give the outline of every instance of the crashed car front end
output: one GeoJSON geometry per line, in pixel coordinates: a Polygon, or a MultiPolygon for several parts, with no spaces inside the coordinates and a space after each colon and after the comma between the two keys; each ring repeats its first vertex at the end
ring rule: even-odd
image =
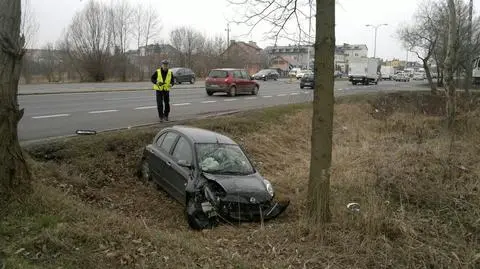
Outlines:
{"type": "Polygon", "coordinates": [[[195,207],[196,211],[192,210],[187,214],[199,216],[203,214],[203,218],[194,220],[189,219],[189,224],[193,221],[200,222],[190,227],[200,229],[208,228],[216,226],[219,221],[229,222],[256,222],[265,221],[276,218],[284,212],[289,205],[290,201],[275,201],[272,187],[268,181],[264,180],[265,187],[264,192],[260,191],[240,191],[240,189],[234,191],[230,188],[226,188],[221,184],[228,185],[225,180],[217,180],[210,175],[202,174],[201,179],[198,180],[194,191],[197,203],[195,207]],[[271,191],[266,190],[270,188],[271,191]]]}

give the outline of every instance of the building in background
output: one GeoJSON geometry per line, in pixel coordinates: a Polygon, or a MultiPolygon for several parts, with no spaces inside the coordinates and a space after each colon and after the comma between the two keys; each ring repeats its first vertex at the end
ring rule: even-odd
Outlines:
{"type": "Polygon", "coordinates": [[[230,40],[230,44],[226,50],[220,55],[221,59],[221,63],[222,67],[241,68],[245,69],[251,75],[255,74],[260,70],[268,66],[266,57],[262,49],[257,46],[256,42],[251,41],[247,42],[240,41],[230,40]]]}

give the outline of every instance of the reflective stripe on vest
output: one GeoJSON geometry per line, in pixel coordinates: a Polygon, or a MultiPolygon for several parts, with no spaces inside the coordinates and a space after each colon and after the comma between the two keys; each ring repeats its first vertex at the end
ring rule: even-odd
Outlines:
{"type": "Polygon", "coordinates": [[[159,91],[169,91],[170,88],[171,88],[171,79],[172,79],[172,73],[171,70],[168,70],[167,75],[165,80],[165,82],[163,81],[163,77],[162,78],[161,69],[157,69],[157,81],[158,83],[164,82],[164,84],[162,86],[159,86],[156,84],[153,85],[153,90],[159,90],[159,91]]]}

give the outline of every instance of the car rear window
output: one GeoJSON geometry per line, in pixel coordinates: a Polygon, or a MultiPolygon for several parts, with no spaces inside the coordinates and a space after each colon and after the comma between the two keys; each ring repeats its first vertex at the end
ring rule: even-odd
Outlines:
{"type": "Polygon", "coordinates": [[[208,77],[215,78],[224,78],[228,77],[228,72],[223,70],[211,70],[208,76],[208,77]]]}

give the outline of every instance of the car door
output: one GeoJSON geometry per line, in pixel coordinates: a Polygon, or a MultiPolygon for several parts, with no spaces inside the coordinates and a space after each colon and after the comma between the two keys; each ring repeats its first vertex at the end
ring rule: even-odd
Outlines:
{"type": "Polygon", "coordinates": [[[186,81],[189,82],[193,79],[191,78],[195,78],[195,75],[192,70],[187,68],[185,74],[186,72],[186,81]]]}
{"type": "Polygon", "coordinates": [[[168,193],[173,196],[175,195],[175,188],[172,186],[171,181],[168,180],[169,165],[172,162],[171,153],[175,144],[179,137],[177,133],[170,131],[165,133],[163,139],[156,144],[154,153],[155,157],[151,160],[150,164],[151,164],[152,177],[160,187],[168,193]]]}
{"type": "Polygon", "coordinates": [[[184,136],[180,136],[172,152],[172,161],[168,167],[168,177],[172,184],[175,189],[176,196],[175,198],[180,201],[185,201],[186,197],[185,194],[185,190],[188,180],[191,178],[193,170],[190,168],[180,165],[178,161],[182,161],[189,164],[193,167],[194,163],[193,152],[193,146],[184,136]]]}
{"type": "Polygon", "coordinates": [[[244,80],[244,84],[243,91],[245,93],[249,93],[254,89],[255,85],[256,85],[254,80],[251,80],[249,75],[246,70],[242,70],[241,72],[243,80],[244,80]]]}
{"type": "Polygon", "coordinates": [[[245,82],[243,78],[242,73],[240,70],[234,70],[233,73],[233,77],[237,88],[237,92],[240,93],[244,92],[245,90],[245,82]]]}

